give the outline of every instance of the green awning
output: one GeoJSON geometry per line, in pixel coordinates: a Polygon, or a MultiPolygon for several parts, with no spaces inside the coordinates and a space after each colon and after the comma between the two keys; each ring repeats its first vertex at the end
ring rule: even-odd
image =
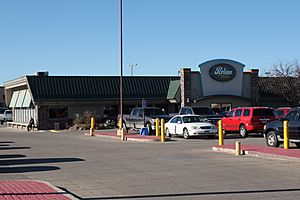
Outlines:
{"type": "Polygon", "coordinates": [[[22,106],[24,99],[26,91],[27,90],[21,90],[20,92],[19,90],[19,95],[15,105],[15,107],[19,107],[18,108],[22,107],[22,106]]]}
{"type": "Polygon", "coordinates": [[[175,99],[176,97],[176,95],[179,89],[180,84],[180,80],[173,80],[172,82],[171,80],[169,85],[167,97],[168,100],[175,99]]]}
{"type": "Polygon", "coordinates": [[[24,100],[22,106],[24,108],[28,108],[30,105],[32,98],[31,100],[31,96],[29,90],[26,90],[24,100]]]}
{"type": "Polygon", "coordinates": [[[13,93],[10,103],[9,107],[14,108],[16,104],[19,94],[19,91],[17,91],[13,92],[13,93]]]}

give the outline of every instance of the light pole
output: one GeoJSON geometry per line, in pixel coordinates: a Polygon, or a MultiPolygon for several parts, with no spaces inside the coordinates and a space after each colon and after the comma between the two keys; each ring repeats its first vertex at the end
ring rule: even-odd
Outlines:
{"type": "MultiPolygon", "coordinates": [[[[122,31],[123,33],[122,25],[123,27],[122,16],[122,0],[120,0],[120,120],[119,129],[122,130],[123,126],[123,38],[122,31]]],[[[122,133],[123,135],[123,130],[122,133]]]]}
{"type": "Polygon", "coordinates": [[[133,68],[137,66],[137,63],[133,64],[127,64],[129,65],[127,66],[131,68],[131,76],[133,76],[133,68]]]}

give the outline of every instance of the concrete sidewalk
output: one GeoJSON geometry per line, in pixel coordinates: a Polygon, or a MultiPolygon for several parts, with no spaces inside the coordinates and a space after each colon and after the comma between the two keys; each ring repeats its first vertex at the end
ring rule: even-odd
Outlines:
{"type": "Polygon", "coordinates": [[[4,180],[0,181],[0,200],[29,200],[27,199],[34,200],[42,200],[40,199],[51,200],[55,199],[64,200],[74,200],[78,198],[76,198],[54,186],[49,183],[40,181],[32,180],[4,180]]]}
{"type": "MultiPolygon", "coordinates": [[[[291,159],[295,159],[300,161],[300,149],[293,148],[287,149],[282,148],[284,147],[274,148],[275,147],[262,146],[247,144],[241,144],[241,150],[243,154],[247,155],[263,157],[272,158],[291,159]]],[[[211,148],[215,151],[229,153],[235,154],[235,144],[228,144],[224,145],[216,145],[211,148]]]]}
{"type": "MultiPolygon", "coordinates": [[[[125,133],[126,140],[130,141],[145,142],[160,142],[161,140],[161,138],[159,137],[154,136],[156,135],[151,135],[147,136],[134,133],[127,133],[126,135],[125,133]]],[[[102,137],[107,137],[115,139],[119,139],[120,141],[120,136],[117,135],[117,131],[95,131],[94,134],[95,136],[102,137]]],[[[165,141],[170,141],[171,139],[167,137],[166,136],[165,141]]],[[[89,133],[85,133],[85,135],[89,135],[89,133]]]]}

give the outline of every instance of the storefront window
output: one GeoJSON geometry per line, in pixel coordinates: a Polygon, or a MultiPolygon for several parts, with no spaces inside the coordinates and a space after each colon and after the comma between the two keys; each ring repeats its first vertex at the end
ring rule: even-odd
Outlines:
{"type": "Polygon", "coordinates": [[[49,109],[49,116],[50,120],[52,118],[58,119],[63,118],[67,118],[68,116],[68,108],[66,107],[52,107],[50,108],[49,109]]]}

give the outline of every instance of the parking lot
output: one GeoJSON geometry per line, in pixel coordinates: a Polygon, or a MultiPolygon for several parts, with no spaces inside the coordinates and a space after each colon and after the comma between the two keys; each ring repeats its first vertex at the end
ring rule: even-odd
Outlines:
{"type": "MultiPolygon", "coordinates": [[[[47,181],[76,196],[81,199],[226,199],[297,199],[300,193],[300,175],[298,171],[300,162],[296,160],[289,160],[267,159],[258,157],[242,156],[213,152],[210,148],[217,143],[218,139],[194,138],[186,140],[182,138],[174,138],[169,142],[163,143],[155,142],[149,143],[141,142],[123,141],[107,138],[84,136],[85,131],[37,132],[30,132],[9,128],[2,127],[0,129],[1,168],[0,166],[1,179],[20,180],[25,180],[29,179],[47,181]]],[[[252,144],[265,145],[265,140],[257,135],[244,139],[232,135],[225,137],[225,143],[233,143],[238,140],[245,144],[252,144]]]]}

